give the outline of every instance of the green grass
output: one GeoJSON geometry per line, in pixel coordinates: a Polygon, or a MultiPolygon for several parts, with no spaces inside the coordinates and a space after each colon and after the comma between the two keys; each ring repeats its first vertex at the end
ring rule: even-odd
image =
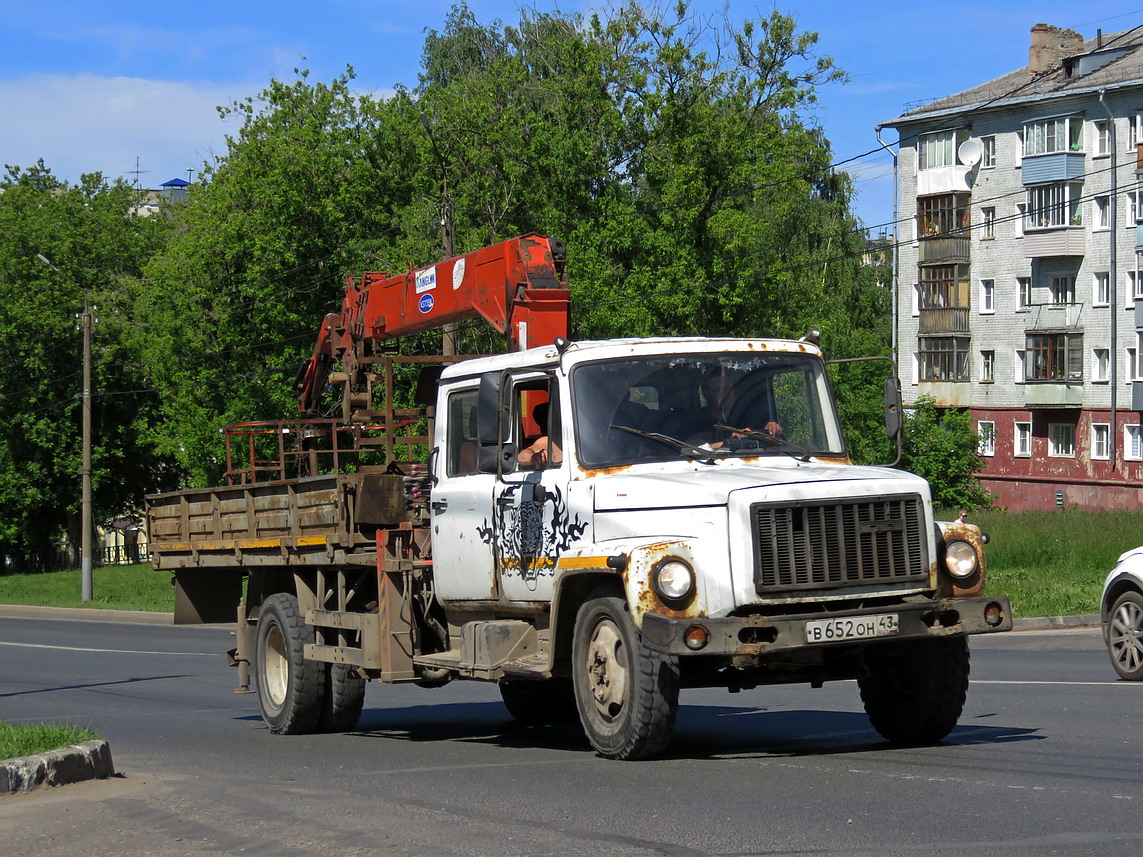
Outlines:
{"type": "Polygon", "coordinates": [[[174,597],[170,573],[154,571],[148,563],[124,566],[106,566],[92,569],[92,602],[82,602],[81,574],[79,570],[25,574],[0,574],[0,604],[11,604],[169,612],[173,610],[174,597]]]}
{"type": "Polygon", "coordinates": [[[91,730],[86,728],[59,724],[30,724],[16,725],[0,721],[0,760],[4,760],[42,753],[71,746],[77,743],[98,738],[97,734],[91,730]]]}
{"type": "MultiPolygon", "coordinates": [[[[1074,510],[1016,513],[993,511],[970,514],[969,521],[981,527],[992,538],[987,548],[987,592],[1009,595],[1016,617],[1098,613],[1103,582],[1120,554],[1143,543],[1143,512],[1090,512],[1074,510]]],[[[952,516],[939,515],[942,520],[952,516]]]]}

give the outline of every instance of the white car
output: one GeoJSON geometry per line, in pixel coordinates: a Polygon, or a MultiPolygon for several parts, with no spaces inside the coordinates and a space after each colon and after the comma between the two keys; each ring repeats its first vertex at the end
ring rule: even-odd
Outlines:
{"type": "Polygon", "coordinates": [[[1122,678],[1130,680],[1143,680],[1143,547],[1137,547],[1122,554],[1105,582],[1101,602],[1101,618],[1105,642],[1114,668],[1122,678]]]}

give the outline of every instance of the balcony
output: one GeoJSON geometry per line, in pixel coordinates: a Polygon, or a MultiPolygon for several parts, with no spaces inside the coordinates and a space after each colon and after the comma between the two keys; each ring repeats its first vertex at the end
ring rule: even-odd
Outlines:
{"type": "Polygon", "coordinates": [[[1034,304],[1028,307],[1029,314],[1026,319],[1025,326],[1025,334],[1031,334],[1060,331],[1071,333],[1082,332],[1084,303],[1067,303],[1065,304],[1034,304]]]}
{"type": "Polygon", "coordinates": [[[1086,232],[1082,225],[1027,229],[1024,234],[1024,256],[1029,259],[1050,257],[1083,256],[1086,250],[1086,232]]]}
{"type": "Polygon", "coordinates": [[[1021,161],[1021,179],[1024,186],[1053,182],[1082,180],[1085,174],[1085,154],[1081,152],[1058,152],[1044,155],[1026,156],[1021,161]]]}
{"type": "Polygon", "coordinates": [[[966,263],[970,262],[971,238],[966,235],[937,235],[939,236],[921,238],[919,244],[919,264],[946,263],[966,263]]]}
{"type": "Polygon", "coordinates": [[[918,334],[965,334],[970,332],[969,323],[969,308],[936,308],[934,309],[920,309],[918,334]]]}
{"type": "Polygon", "coordinates": [[[1082,383],[1076,382],[1025,382],[1024,404],[1025,408],[1077,408],[1082,406],[1084,389],[1082,383]]]}

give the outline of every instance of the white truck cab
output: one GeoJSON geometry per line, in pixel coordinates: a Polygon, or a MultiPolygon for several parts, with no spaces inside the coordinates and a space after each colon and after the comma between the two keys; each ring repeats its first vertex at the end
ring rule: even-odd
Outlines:
{"type": "Polygon", "coordinates": [[[766,682],[858,677],[873,724],[891,740],[936,740],[948,733],[959,715],[967,685],[967,635],[1012,627],[1007,599],[983,597],[983,542],[978,529],[965,525],[935,527],[927,482],[897,469],[850,465],[821,353],[808,341],[688,338],[571,342],[463,362],[442,372],[438,397],[431,508],[435,596],[454,626],[513,616],[542,630],[534,646],[553,677],[570,671],[581,719],[592,741],[605,756],[634,757],[661,748],[663,723],[641,736],[626,727],[663,708],[673,723],[675,699],[636,701],[629,686],[647,666],[631,653],[637,652],[674,677],[644,681],[653,697],[657,685],[724,684],[733,690],[766,682]],[[918,699],[886,678],[910,672],[940,673],[940,691],[918,699]]]}

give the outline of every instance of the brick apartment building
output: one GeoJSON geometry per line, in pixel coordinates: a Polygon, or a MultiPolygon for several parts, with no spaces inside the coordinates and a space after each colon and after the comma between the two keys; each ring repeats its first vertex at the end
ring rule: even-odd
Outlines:
{"type": "Polygon", "coordinates": [[[1032,28],[1028,64],[987,83],[911,110],[883,124],[899,132],[896,344],[898,366],[907,406],[927,393],[941,405],[972,409],[988,465],[981,478],[1003,505],[1015,510],[1072,506],[1091,509],[1143,507],[1143,292],[1139,255],[1143,250],[1139,185],[1143,162],[1143,27],[1086,41],[1076,32],[1039,24],[1032,28]]]}

